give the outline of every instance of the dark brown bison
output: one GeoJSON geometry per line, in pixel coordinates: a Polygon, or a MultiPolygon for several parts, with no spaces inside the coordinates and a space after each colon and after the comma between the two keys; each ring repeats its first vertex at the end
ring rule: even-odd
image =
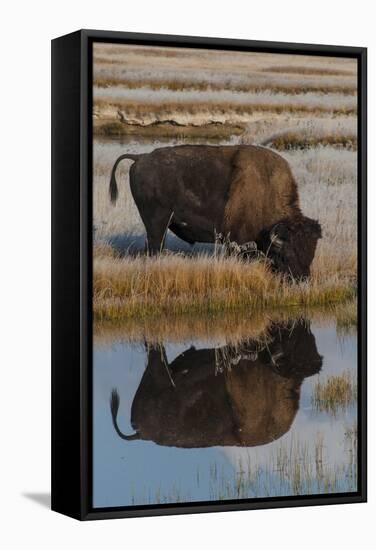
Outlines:
{"type": "Polygon", "coordinates": [[[117,420],[119,397],[117,390],[113,390],[110,403],[113,425],[118,435],[125,440],[150,440],[161,445],[187,448],[217,446],[252,446],[263,445],[279,438],[290,429],[299,406],[300,387],[304,378],[320,371],[323,361],[317,350],[314,337],[306,321],[301,320],[294,323],[271,325],[269,343],[263,347],[257,342],[248,341],[239,346],[226,346],[221,348],[201,349],[190,348],[169,364],[163,346],[148,348],[148,364],[133,401],[131,412],[131,423],[136,432],[132,435],[124,435],[119,428],[117,420]]]}
{"type": "Polygon", "coordinates": [[[126,154],[119,157],[113,166],[110,184],[110,195],[112,202],[116,202],[118,194],[115,172],[120,160],[130,159],[135,161],[129,170],[131,191],[147,232],[147,246],[151,255],[163,250],[167,228],[188,243],[213,243],[220,234],[240,246],[240,252],[249,250],[246,243],[255,242],[259,251],[268,257],[275,269],[297,278],[309,276],[317,242],[321,235],[321,229],[318,222],[303,216],[299,206],[297,186],[287,161],[274,152],[262,147],[245,145],[231,146],[184,145],[157,149],[147,154],[126,154]]]}

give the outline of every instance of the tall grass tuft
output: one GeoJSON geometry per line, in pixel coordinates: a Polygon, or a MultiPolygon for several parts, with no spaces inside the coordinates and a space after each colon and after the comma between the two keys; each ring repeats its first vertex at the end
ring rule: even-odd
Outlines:
{"type": "MultiPolygon", "coordinates": [[[[271,453],[268,460],[261,460],[257,455],[243,454],[234,465],[234,470],[232,474],[226,471],[220,463],[214,461],[209,465],[208,500],[224,500],[322,494],[348,492],[355,492],[357,488],[357,431],[355,426],[346,429],[343,442],[343,460],[331,462],[326,451],[327,443],[320,432],[316,433],[313,441],[307,442],[296,436],[292,436],[289,440],[281,441],[271,453]]],[[[156,492],[146,497],[142,492],[134,496],[134,504],[179,502],[175,498],[183,493],[179,488],[179,482],[174,482],[171,489],[163,490],[159,487],[156,492]]],[[[197,474],[194,483],[201,488],[204,483],[197,474]]],[[[190,497],[186,500],[197,500],[190,497]]]]}
{"type": "Polygon", "coordinates": [[[213,314],[225,311],[250,311],[275,307],[328,305],[344,302],[355,296],[355,289],[346,278],[339,278],[337,273],[324,272],[314,273],[310,281],[290,283],[281,276],[271,273],[267,261],[261,260],[250,262],[235,257],[213,256],[186,257],[179,255],[164,254],[157,257],[138,256],[133,258],[116,256],[113,251],[103,247],[94,254],[93,288],[93,309],[95,319],[117,320],[134,317],[159,316],[166,314],[191,314],[196,313],[213,314]]]}
{"type": "Polygon", "coordinates": [[[344,409],[350,405],[355,403],[357,399],[357,383],[355,377],[349,370],[339,375],[331,376],[325,381],[318,380],[314,386],[312,398],[312,404],[317,411],[323,412],[328,412],[335,415],[340,409],[344,409]]]}

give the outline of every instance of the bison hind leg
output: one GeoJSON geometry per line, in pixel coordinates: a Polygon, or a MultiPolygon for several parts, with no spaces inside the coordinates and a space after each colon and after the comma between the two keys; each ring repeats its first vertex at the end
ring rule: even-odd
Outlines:
{"type": "Polygon", "coordinates": [[[262,231],[256,240],[258,248],[263,252],[270,261],[274,271],[284,274],[295,280],[307,279],[310,275],[310,269],[315,253],[318,239],[321,238],[321,227],[318,222],[309,218],[302,216],[296,218],[283,220],[269,228],[262,231]]]}
{"type": "Polygon", "coordinates": [[[173,216],[173,212],[163,211],[153,212],[153,215],[148,219],[143,219],[146,230],[147,236],[146,250],[151,255],[155,255],[163,251],[167,232],[170,226],[173,216]]]}

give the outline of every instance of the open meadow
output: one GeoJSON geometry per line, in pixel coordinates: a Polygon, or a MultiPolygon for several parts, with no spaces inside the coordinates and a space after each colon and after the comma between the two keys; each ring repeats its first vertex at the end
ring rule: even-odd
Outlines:
{"type": "Polygon", "coordinates": [[[228,309],[304,305],[325,305],[355,298],[357,281],[357,71],[355,61],[350,59],[306,57],[274,54],[197,51],[183,49],[134,47],[96,43],[94,51],[94,265],[94,312],[96,318],[117,319],[150,314],[212,312],[228,309]],[[276,150],[290,163],[298,188],[303,214],[321,222],[323,236],[318,245],[309,282],[291,284],[270,272],[267,261],[248,262],[224,255],[219,247],[197,245],[191,247],[168,232],[166,251],[158,258],[144,257],[145,229],[130,191],[128,173],[132,161],[124,160],[118,167],[119,199],[116,206],[110,205],[108,186],[112,167],[119,154],[149,152],[158,147],[188,143],[229,144],[256,144],[276,150]]]}

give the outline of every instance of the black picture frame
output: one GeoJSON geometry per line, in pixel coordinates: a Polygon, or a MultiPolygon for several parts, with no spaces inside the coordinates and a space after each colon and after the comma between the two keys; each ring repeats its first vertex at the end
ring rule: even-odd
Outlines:
{"type": "Polygon", "coordinates": [[[87,520],[221,511],[364,502],[367,498],[367,361],[366,353],[367,327],[366,297],[367,293],[367,226],[366,217],[367,195],[366,187],[367,167],[367,48],[242,40],[87,30],[82,30],[52,40],[52,509],[80,520],[87,520]],[[261,52],[288,53],[321,56],[351,57],[358,61],[358,283],[358,392],[359,443],[358,447],[359,489],[357,493],[349,493],[230,501],[151,505],[100,509],[91,507],[92,485],[92,467],[91,463],[92,441],[91,425],[92,345],[92,184],[91,180],[92,146],[92,44],[95,40],[116,43],[261,52]]]}

